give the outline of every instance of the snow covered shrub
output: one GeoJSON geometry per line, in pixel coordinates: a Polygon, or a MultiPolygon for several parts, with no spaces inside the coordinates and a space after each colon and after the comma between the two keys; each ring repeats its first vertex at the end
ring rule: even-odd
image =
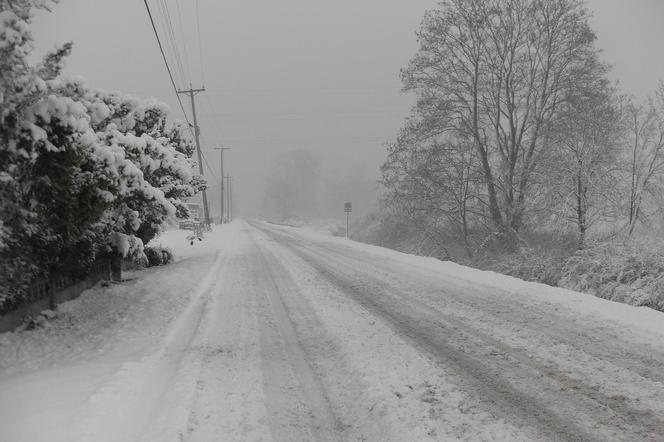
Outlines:
{"type": "Polygon", "coordinates": [[[655,247],[636,243],[603,243],[587,249],[579,251],[565,262],[560,285],[567,288],[591,293],[599,297],[638,306],[649,306],[663,311],[664,303],[664,251],[655,247]]]}
{"type": "Polygon", "coordinates": [[[557,286],[562,274],[564,260],[561,256],[530,248],[525,248],[516,253],[501,255],[494,264],[490,268],[495,271],[529,281],[535,281],[554,286],[557,286]]]}
{"type": "Polygon", "coordinates": [[[18,328],[21,330],[33,330],[39,328],[43,328],[51,321],[52,321],[58,317],[58,313],[56,311],[48,309],[50,310],[45,310],[33,317],[25,318],[23,323],[21,327],[18,328]]]}
{"type": "Polygon", "coordinates": [[[353,240],[390,248],[403,252],[459,262],[465,254],[462,246],[454,233],[443,228],[439,229],[426,223],[421,219],[413,219],[401,211],[390,207],[382,207],[377,211],[356,220],[350,225],[350,233],[353,240]]]}
{"type": "Polygon", "coordinates": [[[76,276],[84,276],[98,255],[110,253],[144,260],[143,244],[153,238],[167,221],[177,216],[187,217],[187,210],[182,199],[193,195],[206,185],[202,178],[192,174],[192,145],[186,135],[184,126],[167,121],[168,110],[165,105],[120,94],[89,89],[81,79],[64,77],[61,73],[64,61],[72,46],[68,43],[48,54],[34,67],[27,61],[33,46],[29,29],[31,8],[45,5],[45,0],[0,1],[0,146],[0,306],[15,302],[34,278],[64,273],[76,276]]]}
{"type": "Polygon", "coordinates": [[[173,252],[169,249],[164,247],[158,246],[149,246],[144,249],[144,252],[147,258],[148,267],[164,265],[168,264],[172,262],[174,257],[173,252]]]}
{"type": "Polygon", "coordinates": [[[166,222],[173,217],[188,218],[188,213],[183,199],[190,197],[205,187],[205,181],[200,177],[192,173],[193,164],[190,159],[193,152],[192,142],[184,135],[185,127],[177,123],[167,123],[168,108],[161,103],[141,100],[116,93],[106,93],[97,91],[95,97],[110,109],[110,116],[95,126],[107,145],[122,151],[126,159],[130,161],[140,173],[135,176],[134,185],[127,189],[127,197],[122,199],[123,205],[116,206],[117,214],[127,220],[121,230],[125,233],[136,235],[145,245],[161,231],[166,222]],[[135,212],[140,214],[138,219],[132,216],[135,212]]]}
{"type": "Polygon", "coordinates": [[[95,225],[97,219],[106,208],[107,203],[98,192],[99,185],[88,154],[95,137],[89,126],[89,118],[85,108],[81,103],[55,93],[54,84],[62,68],[62,60],[70,52],[71,44],[67,44],[47,54],[43,61],[35,66],[28,64],[27,58],[32,48],[32,37],[29,31],[30,11],[33,1],[11,2],[0,1],[0,99],[0,240],[0,302],[12,299],[35,278],[59,271],[73,273],[84,272],[94,259],[94,245],[101,239],[99,230],[95,225]]]}
{"type": "Polygon", "coordinates": [[[340,237],[344,237],[346,234],[346,226],[338,223],[334,223],[336,224],[333,224],[328,227],[328,231],[334,236],[340,237]]]}

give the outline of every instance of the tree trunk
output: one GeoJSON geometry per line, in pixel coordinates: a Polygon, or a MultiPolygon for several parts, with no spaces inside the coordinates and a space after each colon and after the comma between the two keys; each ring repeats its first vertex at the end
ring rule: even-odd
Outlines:
{"type": "Polygon", "coordinates": [[[584,246],[587,227],[586,217],[587,213],[587,210],[585,198],[585,190],[582,181],[582,174],[580,170],[575,180],[577,189],[576,188],[577,204],[577,222],[579,234],[578,241],[578,249],[581,250],[584,246]]]}

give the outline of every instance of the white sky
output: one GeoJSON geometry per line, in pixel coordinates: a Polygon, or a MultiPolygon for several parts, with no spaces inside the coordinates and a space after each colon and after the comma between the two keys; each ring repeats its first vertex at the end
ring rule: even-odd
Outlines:
{"type": "MultiPolygon", "coordinates": [[[[377,177],[384,155],[383,143],[394,138],[414,98],[400,94],[399,69],[405,66],[417,47],[414,34],[426,9],[435,8],[436,0],[198,0],[203,58],[202,76],[195,22],[196,0],[167,0],[177,39],[181,38],[178,16],[182,16],[186,54],[181,50],[184,76],[178,73],[177,63],[168,55],[179,87],[204,84],[207,90],[196,98],[205,156],[218,177],[219,154],[211,148],[223,144],[233,149],[225,158],[226,173],[234,176],[237,206],[249,213],[261,203],[265,173],[275,155],[291,149],[306,148],[317,152],[325,165],[340,172],[362,162],[367,165],[367,173],[377,177]]],[[[126,92],[140,96],[157,98],[171,105],[175,117],[181,116],[142,1],[132,0],[61,0],[51,13],[41,13],[35,18],[34,31],[39,55],[57,43],[74,41],[74,50],[66,71],[86,78],[92,87],[126,92]]],[[[614,65],[613,76],[621,82],[624,91],[643,96],[655,89],[658,79],[664,79],[664,25],[664,0],[592,0],[587,3],[594,12],[593,25],[607,61],[614,65]]],[[[148,0],[164,44],[167,36],[160,20],[159,0],[148,0]]],[[[215,213],[218,197],[213,192],[210,198],[215,213]]],[[[190,103],[182,96],[187,113],[191,119],[190,103]]],[[[215,179],[208,177],[211,186],[217,186],[215,179]]]]}

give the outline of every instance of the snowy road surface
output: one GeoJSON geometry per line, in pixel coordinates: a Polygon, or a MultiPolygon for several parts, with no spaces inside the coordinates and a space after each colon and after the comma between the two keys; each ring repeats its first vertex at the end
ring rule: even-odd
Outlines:
{"type": "Polygon", "coordinates": [[[664,314],[604,301],[593,297],[352,242],[303,229],[237,221],[209,233],[204,241],[189,247],[181,231],[167,232],[163,241],[177,249],[181,258],[172,265],[131,274],[128,281],[105,288],[99,287],[60,307],[57,318],[40,329],[0,335],[0,441],[151,441],[338,440],[363,441],[476,440],[664,440],[664,314]]]}

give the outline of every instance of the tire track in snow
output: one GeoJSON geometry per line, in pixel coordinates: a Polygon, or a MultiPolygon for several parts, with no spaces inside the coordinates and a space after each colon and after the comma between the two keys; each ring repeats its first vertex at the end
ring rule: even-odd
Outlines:
{"type": "MultiPolygon", "coordinates": [[[[480,291],[471,291],[467,286],[468,281],[453,276],[435,274],[428,269],[417,268],[409,263],[408,270],[417,272],[420,277],[417,281],[419,289],[425,288],[428,296],[437,297],[438,302],[443,298],[446,304],[470,314],[477,311],[486,313],[502,322],[514,324],[527,329],[534,335],[541,334],[556,341],[570,345],[587,354],[634,373],[655,383],[664,383],[664,355],[661,351],[664,347],[658,352],[649,345],[636,342],[624,342],[622,331],[605,327],[593,327],[586,323],[580,323],[561,314],[553,315],[551,311],[532,304],[524,304],[506,293],[508,300],[485,295],[480,291]],[[597,335],[606,338],[599,342],[597,335]],[[441,284],[445,284],[445,289],[441,291],[441,284]],[[520,316],[522,320],[515,321],[520,316]]],[[[400,281],[410,273],[404,270],[396,273],[389,267],[389,263],[378,261],[369,263],[363,261],[363,267],[370,267],[376,272],[388,277],[392,281],[400,281]]],[[[343,252],[331,245],[316,244],[315,247],[326,253],[337,255],[343,252]]],[[[483,287],[490,291],[497,289],[477,282],[477,287],[483,287]]],[[[350,258],[359,261],[364,257],[357,255],[350,258]]],[[[358,252],[349,248],[346,252],[358,252]]]]}
{"type": "Polygon", "coordinates": [[[267,405],[272,433],[275,440],[282,441],[301,440],[340,441],[339,435],[343,428],[331,410],[327,395],[320,381],[311,366],[307,356],[298,338],[293,321],[282,296],[297,296],[297,289],[285,275],[283,269],[276,268],[275,257],[268,257],[252,237],[252,242],[256,252],[256,260],[253,264],[255,280],[263,283],[258,287],[260,294],[263,320],[260,329],[261,352],[267,405]]]}
{"type": "Polygon", "coordinates": [[[569,396],[564,400],[570,404],[581,402],[597,423],[602,424],[606,435],[619,438],[656,440],[658,434],[664,434],[664,423],[649,413],[632,408],[617,398],[612,398],[550,367],[542,366],[526,354],[521,353],[470,327],[449,316],[437,312],[432,316],[430,307],[410,299],[404,304],[403,293],[397,293],[383,282],[364,274],[358,279],[351,264],[331,258],[328,250],[325,256],[319,251],[308,250],[303,242],[261,226],[256,226],[271,236],[280,238],[279,242],[287,246],[334,284],[339,286],[357,301],[383,318],[399,333],[446,364],[453,363],[470,383],[472,388],[483,396],[485,402],[495,410],[509,410],[509,415],[543,431],[542,435],[554,439],[577,440],[601,440],[602,437],[575,424],[575,414],[568,412],[552,413],[546,403],[514,388],[511,384],[526,377],[543,377],[550,383],[558,384],[562,392],[553,396],[569,396]],[[499,350],[494,356],[506,356],[501,368],[509,371],[503,372],[487,367],[478,359],[492,354],[481,354],[488,346],[499,350]],[[524,367],[532,373],[520,373],[521,379],[510,379],[510,372],[524,371],[524,367]]]}
{"type": "MultiPolygon", "coordinates": [[[[554,316],[536,304],[526,305],[511,297],[490,297],[448,280],[455,277],[424,272],[429,269],[420,269],[410,264],[408,269],[429,277],[417,279],[417,298],[423,298],[428,304],[412,297],[412,286],[396,292],[391,285],[403,286],[403,281],[409,280],[410,275],[404,271],[388,272],[388,262],[365,262],[366,256],[351,256],[356,265],[351,270],[371,271],[380,276],[379,284],[384,292],[389,292],[420,306],[425,313],[444,298],[443,306],[434,307],[437,316],[496,347],[515,358],[523,365],[527,365],[559,383],[562,387],[583,395],[615,413],[613,419],[616,427],[632,427],[635,432],[642,432],[651,440],[659,434],[664,441],[664,412],[661,403],[664,379],[662,351],[647,344],[625,340],[625,331],[619,334],[616,328],[580,323],[559,313],[554,316]],[[553,359],[545,353],[534,355],[521,349],[518,339],[525,339],[544,348],[556,347],[556,353],[564,351],[553,359]],[[558,364],[556,358],[582,360],[584,365],[558,364]],[[505,345],[500,339],[512,342],[516,337],[515,327],[518,331],[517,346],[505,345]],[[445,314],[447,307],[451,308],[456,316],[445,314]],[[467,327],[465,323],[473,323],[474,327],[467,327]],[[504,327],[510,325],[506,334],[504,327]],[[561,350],[560,344],[567,349],[561,350]]],[[[321,256],[337,257],[346,252],[355,252],[352,248],[342,249],[331,244],[307,244],[306,248],[321,256]]],[[[348,255],[335,261],[340,265],[347,265],[348,255]]],[[[291,243],[302,245],[302,241],[288,235],[291,243]]]]}
{"type": "Polygon", "coordinates": [[[188,383],[177,379],[188,350],[198,334],[206,307],[212,296],[215,282],[225,261],[226,253],[220,252],[204,278],[195,290],[187,306],[170,327],[158,350],[136,362],[126,362],[112,378],[90,396],[86,413],[81,419],[76,427],[74,440],[81,441],[93,440],[114,442],[120,440],[175,441],[180,440],[178,434],[186,424],[187,416],[181,406],[171,403],[171,397],[165,400],[170,390],[176,388],[181,395],[189,389],[188,383]],[[155,426],[155,422],[163,423],[166,410],[173,411],[174,407],[180,415],[170,417],[178,420],[169,422],[167,431],[159,431],[155,426]],[[124,403],[122,410],[117,407],[118,403],[124,403]],[[174,426],[180,427],[174,433],[174,426]]]}
{"type": "MultiPolygon", "coordinates": [[[[395,273],[389,262],[377,261],[371,263],[363,262],[363,267],[371,267],[373,271],[387,277],[392,281],[399,281],[415,272],[419,275],[418,289],[425,288],[428,295],[436,297],[439,303],[443,298],[445,303],[472,316],[472,313],[483,312],[498,320],[493,324],[508,323],[527,329],[532,336],[540,335],[571,346],[586,354],[629,371],[657,384],[664,384],[664,346],[657,351],[651,345],[624,341],[624,330],[613,329],[606,327],[594,327],[586,323],[580,323],[561,314],[553,315],[551,310],[546,310],[534,304],[525,304],[506,293],[508,300],[485,295],[480,291],[471,291],[467,286],[468,281],[451,275],[434,274],[431,270],[417,267],[409,263],[407,268],[395,273]],[[598,342],[597,335],[606,338],[598,342]],[[441,284],[445,284],[445,289],[441,291],[441,284]],[[520,316],[521,320],[515,320],[520,316]]],[[[315,244],[315,247],[327,253],[337,255],[344,253],[330,244],[315,244]]],[[[355,250],[348,248],[345,252],[358,253],[350,259],[361,262],[363,257],[355,250]]],[[[493,287],[477,282],[476,286],[495,291],[493,287]]],[[[487,320],[485,315],[481,320],[487,320]]]]}

